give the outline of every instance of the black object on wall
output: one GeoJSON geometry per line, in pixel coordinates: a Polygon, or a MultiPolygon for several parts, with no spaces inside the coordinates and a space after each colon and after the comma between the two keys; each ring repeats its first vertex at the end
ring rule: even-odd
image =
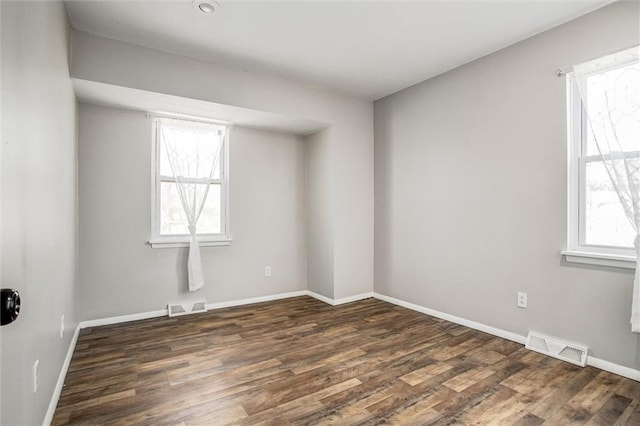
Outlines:
{"type": "Polygon", "coordinates": [[[17,290],[11,289],[1,289],[0,292],[0,325],[4,325],[9,324],[16,320],[19,314],[21,301],[20,296],[17,290]]]}

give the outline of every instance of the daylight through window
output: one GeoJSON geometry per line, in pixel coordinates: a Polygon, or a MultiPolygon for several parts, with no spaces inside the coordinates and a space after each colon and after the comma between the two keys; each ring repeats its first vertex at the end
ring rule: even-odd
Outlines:
{"type": "Polygon", "coordinates": [[[640,158],[640,123],[637,118],[640,105],[640,64],[635,60],[610,64],[604,62],[587,74],[582,83],[582,97],[574,85],[573,74],[568,75],[568,104],[570,131],[570,191],[569,249],[606,255],[626,255],[635,257],[633,242],[636,234],[630,223],[610,175],[618,167],[635,167],[640,158]],[[601,117],[601,120],[588,119],[587,114],[591,117],[601,117]],[[607,144],[608,151],[603,151],[603,144],[607,144]]]}
{"type": "Polygon", "coordinates": [[[154,184],[153,240],[158,241],[187,242],[190,233],[188,214],[198,218],[196,228],[199,241],[203,243],[229,241],[228,208],[228,149],[227,126],[203,122],[165,118],[154,118],[155,173],[154,184]]]}

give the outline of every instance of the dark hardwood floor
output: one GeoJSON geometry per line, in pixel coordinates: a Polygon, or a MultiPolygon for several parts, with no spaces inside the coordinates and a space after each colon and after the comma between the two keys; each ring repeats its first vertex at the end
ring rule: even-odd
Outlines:
{"type": "Polygon", "coordinates": [[[82,330],[52,424],[190,425],[249,424],[279,425],[294,424],[444,424],[511,425],[617,424],[640,425],[640,383],[590,367],[582,368],[526,350],[522,345],[373,299],[332,307],[307,296],[174,318],[160,318],[82,330]]]}

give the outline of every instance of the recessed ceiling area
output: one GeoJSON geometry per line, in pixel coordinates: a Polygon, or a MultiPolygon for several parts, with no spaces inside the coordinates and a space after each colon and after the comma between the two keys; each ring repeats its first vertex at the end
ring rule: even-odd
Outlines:
{"type": "Polygon", "coordinates": [[[217,120],[228,122],[238,126],[294,134],[304,136],[312,134],[326,128],[329,124],[303,118],[286,116],[199,100],[174,96],[73,78],[71,78],[78,101],[106,106],[141,111],[163,115],[167,114],[197,118],[216,117],[217,120]]]}
{"type": "Polygon", "coordinates": [[[601,7],[613,1],[576,1],[572,0],[538,1],[403,1],[250,1],[219,2],[221,7],[211,14],[201,13],[193,7],[192,0],[176,1],[71,1],[66,3],[71,25],[76,30],[212,62],[239,69],[303,82],[367,100],[375,100],[488,54],[601,7]]]}

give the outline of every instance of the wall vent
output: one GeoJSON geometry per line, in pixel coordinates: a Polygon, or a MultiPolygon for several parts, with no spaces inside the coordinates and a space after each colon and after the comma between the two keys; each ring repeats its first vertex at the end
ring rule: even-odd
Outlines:
{"type": "Polygon", "coordinates": [[[207,312],[207,305],[205,300],[200,301],[177,303],[172,303],[168,304],[168,313],[169,317],[185,315],[203,312],[207,312]]]}
{"type": "Polygon", "coordinates": [[[588,347],[564,341],[534,332],[529,332],[525,347],[531,350],[560,359],[583,367],[586,366],[588,347]]]}

